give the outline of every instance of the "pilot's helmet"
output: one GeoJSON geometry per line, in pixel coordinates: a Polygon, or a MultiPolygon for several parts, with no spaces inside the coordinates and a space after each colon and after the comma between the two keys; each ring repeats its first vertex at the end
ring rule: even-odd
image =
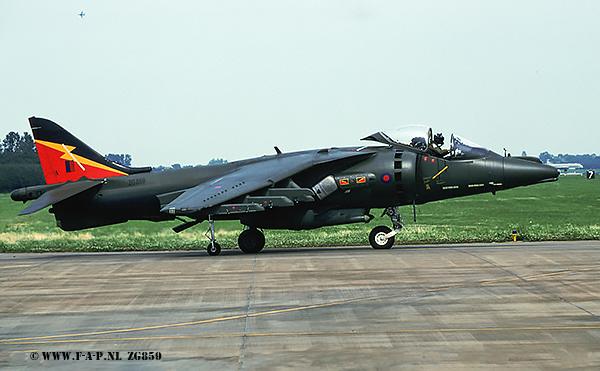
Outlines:
{"type": "Polygon", "coordinates": [[[444,135],[443,137],[442,133],[436,133],[434,137],[434,143],[438,145],[438,146],[442,146],[444,143],[444,135]]]}
{"type": "Polygon", "coordinates": [[[426,138],[420,137],[414,137],[411,141],[411,146],[418,149],[424,150],[427,146],[425,139],[426,138]]]}

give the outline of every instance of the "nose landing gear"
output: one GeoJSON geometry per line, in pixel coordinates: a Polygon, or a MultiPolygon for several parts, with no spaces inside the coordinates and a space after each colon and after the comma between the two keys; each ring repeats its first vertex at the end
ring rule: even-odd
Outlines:
{"type": "Polygon", "coordinates": [[[401,231],[402,227],[403,219],[400,214],[397,206],[386,208],[382,214],[382,216],[386,215],[390,216],[393,226],[394,230],[393,231],[389,228],[385,226],[379,226],[374,228],[371,232],[369,236],[369,241],[371,245],[374,249],[388,249],[392,247],[395,240],[394,236],[401,231]]]}

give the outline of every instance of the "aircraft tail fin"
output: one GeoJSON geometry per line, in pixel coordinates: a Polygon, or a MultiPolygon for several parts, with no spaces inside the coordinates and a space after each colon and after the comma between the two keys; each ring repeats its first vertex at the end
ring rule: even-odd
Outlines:
{"type": "Polygon", "coordinates": [[[95,179],[133,174],[152,171],[150,167],[136,168],[124,166],[108,160],[83,142],[57,124],[49,120],[30,116],[29,121],[35,141],[38,154],[42,167],[45,179],[47,184],[64,183],[68,181],[76,181],[83,177],[90,179],[95,179]]]}

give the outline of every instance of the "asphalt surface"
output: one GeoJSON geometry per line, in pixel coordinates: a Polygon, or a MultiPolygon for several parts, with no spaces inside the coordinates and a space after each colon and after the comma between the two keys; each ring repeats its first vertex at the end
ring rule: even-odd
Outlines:
{"type": "Polygon", "coordinates": [[[322,369],[509,370],[579,370],[600,368],[600,241],[525,243],[397,247],[382,252],[366,248],[328,248],[267,250],[250,255],[228,250],[212,258],[205,251],[191,252],[19,254],[0,254],[0,370],[51,369],[71,370],[88,369],[197,369],[216,370],[322,369]]]}

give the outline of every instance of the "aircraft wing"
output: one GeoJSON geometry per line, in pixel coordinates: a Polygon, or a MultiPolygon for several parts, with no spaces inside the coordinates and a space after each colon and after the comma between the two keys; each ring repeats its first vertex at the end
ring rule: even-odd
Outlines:
{"type": "MultiPolygon", "coordinates": [[[[253,163],[241,164],[234,170],[217,178],[200,184],[190,189],[180,191],[178,196],[160,210],[173,214],[192,214],[201,210],[222,204],[228,201],[266,187],[272,186],[276,183],[294,175],[315,165],[355,157],[371,157],[373,152],[339,152],[335,153],[322,150],[317,153],[308,153],[293,156],[279,155],[261,159],[253,163]]],[[[173,196],[176,192],[166,195],[158,195],[159,199],[163,200],[173,196]]]]}
{"type": "Polygon", "coordinates": [[[67,199],[103,183],[103,180],[81,180],[74,182],[69,182],[56,188],[54,188],[44,193],[18,215],[25,215],[33,213],[54,204],[67,199]]]}

